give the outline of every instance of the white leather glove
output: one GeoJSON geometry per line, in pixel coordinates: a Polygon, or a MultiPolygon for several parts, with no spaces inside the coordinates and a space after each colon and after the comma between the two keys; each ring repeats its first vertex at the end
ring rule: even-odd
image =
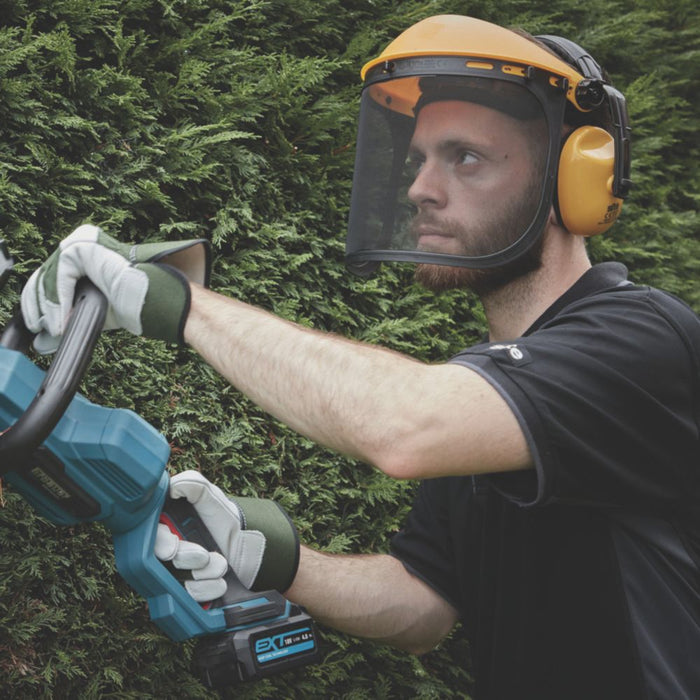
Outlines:
{"type": "Polygon", "coordinates": [[[104,233],[99,227],[87,224],[79,227],[59,244],[58,248],[31,277],[22,291],[21,304],[24,320],[29,330],[38,334],[34,347],[40,352],[52,352],[58,345],[59,337],[64,331],[74,298],[76,282],[86,275],[105,295],[109,303],[104,329],[123,328],[135,334],[182,343],[182,333],[191,302],[188,280],[207,285],[210,265],[208,241],[199,240],[151,243],[136,245],[122,243],[104,233]]]}
{"type": "Polygon", "coordinates": [[[224,556],[217,552],[209,552],[198,544],[182,540],[169,529],[167,525],[160,523],[158,527],[155,545],[155,553],[157,558],[165,562],[169,562],[177,569],[190,571],[193,579],[184,581],[185,588],[197,602],[206,602],[214,600],[222,596],[226,589],[226,584],[223,578],[228,569],[228,564],[224,556]]]}
{"type": "MultiPolygon", "coordinates": [[[[298,565],[299,543],[295,528],[284,510],[272,500],[249,498],[229,499],[220,488],[210,482],[198,472],[186,471],[171,477],[170,498],[186,498],[193,506],[227,561],[242,584],[252,590],[275,589],[283,593],[291,585],[298,565]]],[[[192,569],[193,580],[187,588],[198,601],[213,600],[225,591],[224,574],[210,558],[214,554],[193,543],[180,540],[164,526],[164,530],[158,529],[156,541],[156,556],[165,559],[161,554],[171,554],[170,559],[177,568],[192,569]]]]}

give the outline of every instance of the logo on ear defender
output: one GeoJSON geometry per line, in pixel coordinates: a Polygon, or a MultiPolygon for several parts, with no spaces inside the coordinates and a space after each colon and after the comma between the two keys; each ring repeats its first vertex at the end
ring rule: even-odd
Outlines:
{"type": "Polygon", "coordinates": [[[612,202],[607,208],[607,210],[603,219],[600,223],[602,225],[609,225],[613,223],[618,218],[621,208],[619,202],[612,202]]]}

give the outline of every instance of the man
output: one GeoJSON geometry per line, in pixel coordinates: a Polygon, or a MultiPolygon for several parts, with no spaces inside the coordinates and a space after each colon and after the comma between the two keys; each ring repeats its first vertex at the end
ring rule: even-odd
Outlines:
{"type": "MultiPolygon", "coordinates": [[[[419,281],[435,289],[470,287],[479,294],[488,318],[489,339],[442,364],[426,365],[396,353],[300,327],[189,281],[205,266],[198,242],[147,248],[122,246],[94,227],[79,228],[34,276],[22,295],[25,320],[43,338],[60,334],[71,302],[73,280],[87,273],[110,300],[109,325],[190,345],[230,382],[279,419],[315,441],[372,464],[394,478],[422,479],[414,507],[388,555],[331,556],[303,547],[274,574],[289,598],[304,605],[316,619],[345,631],[420,653],[430,649],[461,619],[472,642],[476,698],[684,698],[700,696],[700,671],[690,655],[700,649],[699,490],[700,323],[687,307],[665,293],[628,283],[624,267],[612,263],[590,267],[584,237],[605,231],[614,221],[629,187],[629,139],[624,97],[607,83],[597,64],[578,46],[552,36],[534,42],[518,34],[468,17],[432,17],[408,29],[366,68],[347,249],[350,269],[365,275],[383,260],[415,262],[419,281]]],[[[276,535],[264,525],[246,528],[246,505],[235,505],[200,475],[189,472],[173,477],[171,491],[195,504],[240,579],[254,588],[260,571],[274,568],[268,547],[296,552],[294,537],[276,535]]],[[[216,597],[220,580],[219,560],[161,534],[158,555],[195,572],[189,589],[200,599],[216,597]]]]}

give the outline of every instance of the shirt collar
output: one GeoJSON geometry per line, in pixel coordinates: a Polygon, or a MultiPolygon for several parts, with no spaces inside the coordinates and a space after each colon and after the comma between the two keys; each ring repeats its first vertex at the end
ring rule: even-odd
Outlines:
{"type": "Polygon", "coordinates": [[[588,270],[533,323],[523,335],[528,336],[557,315],[563,308],[576,301],[608,289],[633,284],[627,280],[628,270],[623,264],[615,262],[606,262],[595,265],[588,270]]]}

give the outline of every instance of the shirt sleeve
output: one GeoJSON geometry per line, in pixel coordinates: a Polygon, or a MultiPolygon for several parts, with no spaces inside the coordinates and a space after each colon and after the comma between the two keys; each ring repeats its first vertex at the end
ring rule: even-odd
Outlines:
{"type": "Polygon", "coordinates": [[[462,590],[463,580],[469,580],[464,571],[467,561],[474,561],[475,557],[470,552],[473,546],[466,534],[477,530],[470,526],[469,520],[478,517],[471,506],[470,481],[465,477],[444,477],[421,482],[410,513],[403,527],[391,540],[391,554],[400,560],[408,571],[422,580],[464,615],[462,590]]]}
{"type": "Polygon", "coordinates": [[[472,368],[489,381],[507,401],[523,429],[533,455],[535,471],[490,475],[492,486],[511,500],[526,506],[562,503],[598,506],[671,507],[698,493],[698,426],[694,417],[698,399],[697,359],[666,313],[661,313],[650,289],[632,294],[621,292],[597,295],[577,303],[531,335],[503,344],[483,344],[460,353],[450,361],[472,368]]]}

